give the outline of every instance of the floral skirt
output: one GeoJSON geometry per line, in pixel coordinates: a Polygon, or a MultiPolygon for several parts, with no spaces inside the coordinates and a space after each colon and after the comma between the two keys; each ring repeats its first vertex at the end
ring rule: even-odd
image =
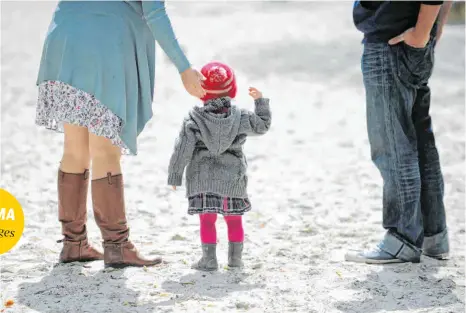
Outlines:
{"type": "Polygon", "coordinates": [[[130,154],[130,151],[121,139],[120,135],[122,128],[122,120],[97,100],[94,96],[67,84],[57,81],[47,81],[39,84],[39,92],[36,113],[36,124],[58,132],[63,132],[65,123],[87,128],[90,133],[107,138],[115,145],[121,148],[123,154],[130,154]]]}
{"type": "Polygon", "coordinates": [[[192,215],[194,214],[215,213],[220,214],[225,216],[230,215],[242,215],[246,212],[251,210],[251,204],[248,198],[228,198],[220,196],[215,194],[208,193],[206,194],[200,194],[188,197],[189,203],[188,214],[192,215]]]}

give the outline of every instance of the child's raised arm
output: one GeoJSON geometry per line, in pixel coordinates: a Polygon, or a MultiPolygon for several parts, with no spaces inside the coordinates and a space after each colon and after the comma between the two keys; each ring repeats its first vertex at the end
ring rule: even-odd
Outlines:
{"type": "Polygon", "coordinates": [[[249,93],[254,100],[255,108],[254,113],[243,109],[242,113],[240,127],[239,132],[248,135],[262,135],[266,133],[269,129],[271,124],[271,114],[269,102],[269,99],[262,97],[262,93],[255,88],[249,88],[249,93]]]}
{"type": "Polygon", "coordinates": [[[168,172],[168,185],[173,186],[181,186],[182,182],[183,173],[185,168],[192,157],[193,152],[195,148],[196,140],[195,133],[196,125],[190,118],[186,118],[183,123],[179,136],[176,141],[173,153],[170,160],[168,172]]]}

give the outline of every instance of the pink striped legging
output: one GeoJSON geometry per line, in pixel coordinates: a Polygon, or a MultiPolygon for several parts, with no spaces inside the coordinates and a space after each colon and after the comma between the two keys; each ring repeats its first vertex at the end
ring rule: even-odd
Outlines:
{"type": "MultiPolygon", "coordinates": [[[[217,243],[216,223],[217,217],[217,213],[207,213],[203,214],[200,214],[200,230],[201,242],[208,244],[213,244],[217,243]]],[[[231,215],[229,216],[224,216],[227,225],[228,231],[228,238],[230,242],[244,242],[244,231],[242,223],[242,215],[231,215]]]]}

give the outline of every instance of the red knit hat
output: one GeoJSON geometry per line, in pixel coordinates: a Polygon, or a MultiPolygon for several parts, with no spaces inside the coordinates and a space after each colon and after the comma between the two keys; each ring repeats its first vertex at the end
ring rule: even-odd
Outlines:
{"type": "Polygon", "coordinates": [[[211,99],[217,98],[220,96],[227,96],[233,99],[236,95],[237,89],[235,76],[233,70],[228,66],[220,62],[211,62],[203,66],[201,72],[206,78],[206,80],[202,82],[202,86],[206,92],[205,96],[200,99],[205,102],[211,99]]]}

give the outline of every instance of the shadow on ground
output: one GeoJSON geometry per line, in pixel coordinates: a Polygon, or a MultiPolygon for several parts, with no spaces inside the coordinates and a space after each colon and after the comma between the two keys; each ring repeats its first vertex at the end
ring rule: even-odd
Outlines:
{"type": "Polygon", "coordinates": [[[61,312],[94,312],[102,313],[111,312],[147,312],[149,304],[135,308],[139,293],[126,287],[126,278],[123,270],[101,270],[94,274],[88,276],[85,271],[86,265],[76,263],[66,264],[62,264],[56,265],[49,274],[44,277],[38,282],[31,283],[26,282],[19,285],[17,299],[19,303],[32,309],[42,313],[61,312]]]}
{"type": "Polygon", "coordinates": [[[393,311],[406,311],[424,309],[428,312],[434,312],[438,309],[444,309],[448,307],[451,312],[462,312],[465,308],[463,300],[458,298],[456,290],[465,286],[458,286],[452,279],[445,275],[441,278],[436,277],[439,271],[443,267],[452,267],[453,261],[444,261],[428,260],[424,259],[422,264],[396,264],[383,266],[382,271],[376,271],[377,265],[372,272],[363,279],[353,281],[348,288],[356,291],[351,301],[343,301],[335,303],[335,307],[345,313],[361,313],[359,312],[371,313],[393,311]],[[413,272],[417,274],[413,280],[413,272]]]}
{"type": "Polygon", "coordinates": [[[182,302],[194,299],[206,299],[213,300],[225,297],[234,292],[241,292],[265,288],[265,284],[248,284],[243,282],[249,275],[239,270],[233,270],[225,272],[197,272],[190,274],[181,277],[179,281],[167,280],[162,284],[162,289],[170,293],[177,294],[176,298],[157,303],[157,306],[172,305],[176,302],[182,302]]]}

